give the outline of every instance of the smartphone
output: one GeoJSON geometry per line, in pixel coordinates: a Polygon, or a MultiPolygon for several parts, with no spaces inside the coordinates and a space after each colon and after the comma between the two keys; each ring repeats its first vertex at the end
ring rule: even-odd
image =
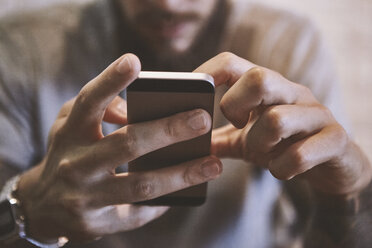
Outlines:
{"type": "MultiPolygon", "coordinates": [[[[213,119],[214,99],[214,94],[215,90],[213,77],[207,74],[201,73],[167,72],[142,71],[134,82],[128,87],[126,91],[128,122],[130,124],[148,121],[170,116],[174,114],[199,108],[206,110],[213,119]]],[[[152,170],[174,165],[191,160],[210,155],[211,135],[211,130],[208,133],[193,139],[177,143],[154,151],[129,162],[128,167],[129,172],[152,170]]],[[[206,199],[207,183],[191,187],[151,200],[138,203],[140,204],[150,205],[187,206],[195,206],[203,204],[206,199]]]]}

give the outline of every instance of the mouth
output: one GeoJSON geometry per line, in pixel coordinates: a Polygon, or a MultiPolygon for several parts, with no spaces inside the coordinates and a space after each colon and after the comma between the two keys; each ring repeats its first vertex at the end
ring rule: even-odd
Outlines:
{"type": "Polygon", "coordinates": [[[163,22],[153,23],[152,27],[151,27],[154,32],[159,36],[168,39],[180,37],[183,34],[186,27],[190,22],[186,21],[178,20],[180,21],[163,22]]]}
{"type": "Polygon", "coordinates": [[[176,14],[162,13],[158,13],[152,12],[154,13],[144,13],[137,18],[137,24],[139,28],[143,30],[147,34],[162,40],[173,39],[180,37],[186,31],[187,27],[191,25],[197,21],[198,17],[193,14],[176,14]]]}

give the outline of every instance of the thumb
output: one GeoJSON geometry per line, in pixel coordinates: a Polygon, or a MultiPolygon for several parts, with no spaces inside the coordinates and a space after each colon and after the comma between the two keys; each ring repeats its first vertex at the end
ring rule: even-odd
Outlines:
{"type": "Polygon", "coordinates": [[[239,129],[235,128],[231,123],[223,127],[212,130],[212,135],[211,154],[221,158],[227,157],[232,158],[244,158],[244,139],[245,135],[243,133],[245,129],[239,129]]]}

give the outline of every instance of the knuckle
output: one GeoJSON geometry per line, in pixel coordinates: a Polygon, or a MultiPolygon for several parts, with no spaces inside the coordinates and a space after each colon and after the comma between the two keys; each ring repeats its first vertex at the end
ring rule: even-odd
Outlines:
{"type": "Polygon", "coordinates": [[[134,198],[137,199],[150,199],[154,198],[155,194],[155,186],[151,179],[147,176],[140,176],[133,182],[132,187],[132,193],[134,198]]]}
{"type": "Polygon", "coordinates": [[[56,120],[52,127],[51,128],[48,135],[48,147],[53,144],[60,142],[65,139],[66,135],[64,128],[65,120],[56,120]]]}
{"type": "Polygon", "coordinates": [[[246,77],[249,81],[250,82],[253,89],[260,93],[263,92],[264,92],[266,84],[265,86],[265,83],[266,73],[264,69],[260,67],[256,66],[247,71],[245,74],[246,77]]]}
{"type": "Polygon", "coordinates": [[[137,140],[135,132],[135,130],[129,127],[128,127],[123,131],[125,132],[121,132],[116,135],[118,140],[116,143],[117,143],[121,151],[125,151],[125,154],[129,155],[131,157],[137,157],[139,154],[140,153],[137,146],[137,140]]]}
{"type": "Polygon", "coordinates": [[[262,67],[256,66],[253,67],[247,71],[247,76],[249,76],[252,81],[255,81],[260,82],[264,81],[265,75],[265,71],[262,67]]]}
{"type": "Polygon", "coordinates": [[[66,139],[66,133],[68,133],[68,132],[65,127],[65,121],[62,122],[64,123],[58,122],[56,122],[53,126],[50,132],[50,134],[56,141],[61,142],[61,141],[66,139]]]}
{"type": "Polygon", "coordinates": [[[228,67],[232,66],[233,62],[236,58],[237,56],[234,54],[230,52],[223,52],[217,55],[219,59],[223,62],[224,65],[228,67]]]}
{"type": "Polygon", "coordinates": [[[178,137],[179,133],[176,123],[171,119],[166,119],[164,127],[164,132],[166,136],[167,137],[172,138],[170,139],[178,137]]]}
{"type": "MultiPolygon", "coordinates": [[[[267,70],[271,73],[270,74],[274,75],[276,78],[279,78],[283,80],[287,80],[285,76],[279,72],[274,70],[266,69],[267,70]]],[[[300,85],[304,87],[306,86],[300,85]]]]}
{"type": "Polygon", "coordinates": [[[195,173],[192,173],[192,168],[191,166],[187,166],[182,175],[182,178],[185,185],[189,186],[197,184],[197,180],[196,179],[195,173]]]}
{"type": "Polygon", "coordinates": [[[217,61],[218,60],[220,68],[221,68],[224,76],[223,81],[229,85],[233,85],[233,83],[231,75],[230,76],[231,71],[234,71],[237,63],[238,63],[239,57],[236,55],[230,52],[222,52],[216,56],[217,61]]]}
{"type": "Polygon", "coordinates": [[[318,106],[322,112],[323,112],[326,119],[330,121],[334,121],[333,115],[332,113],[326,106],[319,104],[318,106]]]}
{"type": "Polygon", "coordinates": [[[264,124],[269,131],[277,138],[281,137],[285,129],[285,125],[286,121],[285,122],[285,117],[282,113],[279,107],[272,107],[268,109],[263,117],[264,117],[264,124]]]}
{"type": "Polygon", "coordinates": [[[96,79],[102,81],[109,82],[113,81],[113,71],[107,69],[103,71],[96,79]]]}
{"type": "Polygon", "coordinates": [[[302,96],[306,96],[306,98],[311,99],[313,99],[313,94],[311,90],[309,90],[311,89],[303,85],[299,84],[296,85],[299,87],[300,87],[301,94],[302,96]]]}
{"type": "Polygon", "coordinates": [[[68,116],[75,101],[75,98],[72,99],[64,103],[59,112],[59,118],[63,117],[68,116]]]}
{"type": "Polygon", "coordinates": [[[57,176],[63,181],[68,184],[76,187],[79,188],[83,185],[84,181],[81,172],[76,165],[76,162],[71,159],[69,159],[65,158],[61,160],[57,166],[57,176]]]}
{"type": "Polygon", "coordinates": [[[303,172],[307,166],[309,161],[308,160],[306,156],[306,154],[304,150],[301,146],[298,146],[293,149],[290,150],[290,154],[289,155],[291,159],[292,163],[291,168],[293,168],[294,171],[299,172],[303,172]]]}
{"type": "Polygon", "coordinates": [[[222,98],[219,104],[219,106],[222,112],[225,113],[227,109],[227,104],[226,99],[222,98]]]}
{"type": "Polygon", "coordinates": [[[266,77],[266,73],[264,69],[256,66],[252,68],[245,73],[245,77],[249,83],[250,90],[255,94],[261,96],[265,95],[268,91],[268,84],[267,84],[265,79],[266,77]]]}
{"type": "Polygon", "coordinates": [[[335,124],[334,127],[334,140],[336,140],[338,145],[341,149],[339,150],[343,151],[345,150],[349,141],[349,136],[345,129],[340,125],[339,124],[335,124]]]}
{"type": "Polygon", "coordinates": [[[70,180],[74,178],[73,174],[74,174],[73,166],[71,160],[67,159],[62,159],[58,165],[57,168],[57,175],[61,178],[66,179],[69,181],[73,181],[75,180],[70,180]]]}
{"type": "Polygon", "coordinates": [[[230,106],[233,106],[231,99],[231,97],[228,97],[224,96],[221,100],[219,104],[220,110],[221,108],[222,113],[224,113],[224,115],[228,118],[230,117],[231,119],[232,111],[228,111],[233,107],[230,106]]]}
{"type": "Polygon", "coordinates": [[[88,104],[88,92],[87,85],[85,85],[80,91],[76,98],[75,103],[77,105],[86,106],[84,105],[88,104]]]}
{"type": "Polygon", "coordinates": [[[245,126],[249,116],[241,113],[240,108],[238,107],[240,104],[235,98],[227,95],[225,95],[221,100],[219,104],[220,108],[220,109],[227,119],[228,119],[233,122],[234,125],[238,125],[241,127],[245,126]]]}
{"type": "Polygon", "coordinates": [[[71,102],[72,100],[65,102],[62,106],[60,112],[65,112],[68,108],[69,110],[69,106],[71,105],[71,102]]]}

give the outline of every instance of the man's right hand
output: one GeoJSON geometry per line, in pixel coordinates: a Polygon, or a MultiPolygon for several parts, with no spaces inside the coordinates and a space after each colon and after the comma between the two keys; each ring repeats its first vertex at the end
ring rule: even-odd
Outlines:
{"type": "Polygon", "coordinates": [[[150,199],[216,178],[222,171],[221,162],[215,157],[207,157],[166,168],[145,172],[136,172],[115,174],[115,168],[140,156],[165,146],[202,135],[211,129],[211,119],[207,112],[199,110],[180,113],[170,117],[149,122],[126,125],[125,101],[117,96],[139,75],[140,63],[135,55],[127,54],[118,59],[97,77],[83,87],[78,96],[64,105],[50,133],[48,151],[42,162],[21,177],[18,194],[26,217],[27,233],[30,237],[43,242],[53,242],[57,237],[64,236],[72,240],[82,241],[91,240],[104,235],[137,228],[158,217],[166,211],[167,207],[152,207],[131,205],[131,203],[150,199]],[[125,125],[107,136],[102,135],[102,120],[125,125]]]}

